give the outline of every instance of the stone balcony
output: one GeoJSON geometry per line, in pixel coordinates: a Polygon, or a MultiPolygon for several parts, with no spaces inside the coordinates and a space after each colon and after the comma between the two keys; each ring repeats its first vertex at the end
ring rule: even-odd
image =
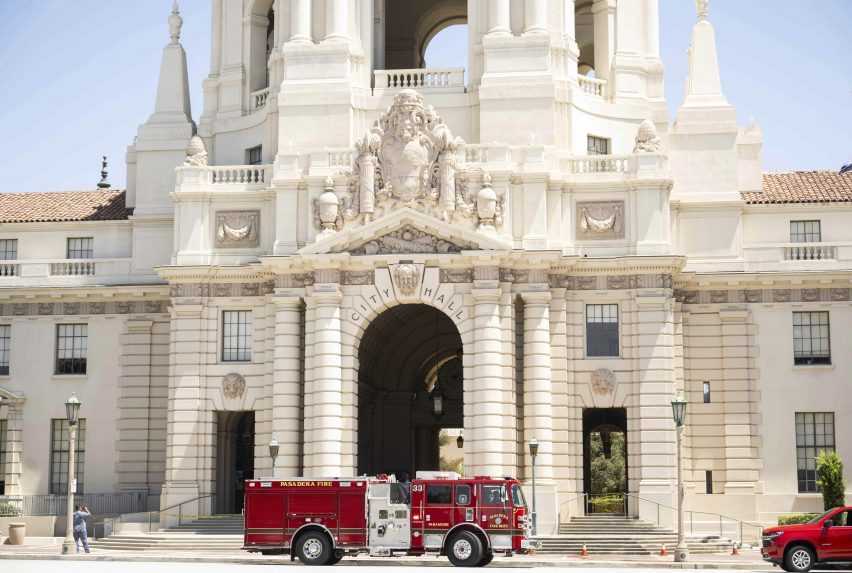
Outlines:
{"type": "Polygon", "coordinates": [[[464,68],[420,68],[418,69],[381,70],[374,70],[374,94],[381,95],[407,89],[413,89],[425,94],[432,93],[465,93],[464,73],[464,68]]]}
{"type": "Polygon", "coordinates": [[[5,287],[66,286],[112,284],[119,284],[127,282],[128,277],[133,273],[132,258],[75,259],[49,259],[0,261],[0,288],[5,287]]]}
{"type": "Polygon", "coordinates": [[[273,170],[273,164],[264,164],[260,165],[240,165],[192,166],[181,166],[176,169],[176,192],[180,194],[198,192],[208,193],[212,191],[233,192],[260,190],[268,188],[272,180],[273,170]]]}
{"type": "Polygon", "coordinates": [[[845,270],[852,269],[852,242],[822,242],[818,243],[757,243],[743,246],[743,257],[748,271],[828,270],[845,270]]]}

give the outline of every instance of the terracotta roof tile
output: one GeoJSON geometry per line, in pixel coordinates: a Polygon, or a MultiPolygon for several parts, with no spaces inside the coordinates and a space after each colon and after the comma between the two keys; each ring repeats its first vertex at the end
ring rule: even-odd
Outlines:
{"type": "Polygon", "coordinates": [[[763,173],[763,192],[748,192],[742,193],[742,198],[749,204],[821,203],[844,202],[852,202],[852,173],[841,174],[835,171],[804,171],[800,172],[776,173],[763,173]]]}
{"type": "Polygon", "coordinates": [[[125,191],[113,190],[50,192],[40,193],[0,193],[0,223],[62,222],[67,221],[93,221],[126,220],[133,210],[126,207],[125,191]]]}

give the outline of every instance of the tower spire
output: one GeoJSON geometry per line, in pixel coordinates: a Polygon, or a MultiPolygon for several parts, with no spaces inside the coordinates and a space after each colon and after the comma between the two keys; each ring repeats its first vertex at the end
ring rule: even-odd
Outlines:
{"type": "Polygon", "coordinates": [[[714,28],[708,18],[709,14],[709,0],[696,0],[697,20],[693,27],[689,55],[689,66],[684,107],[723,107],[729,105],[722,91],[714,28]]]}
{"type": "Polygon", "coordinates": [[[171,13],[168,20],[171,42],[172,45],[179,44],[181,31],[183,20],[179,12],[178,0],[174,0],[171,13]]]}
{"type": "Polygon", "coordinates": [[[108,179],[108,169],[107,156],[102,156],[101,178],[97,185],[98,189],[104,189],[112,187],[108,179]]]}
{"type": "Polygon", "coordinates": [[[709,4],[710,0],[696,0],[696,6],[698,18],[699,21],[707,20],[709,16],[709,4]]]}

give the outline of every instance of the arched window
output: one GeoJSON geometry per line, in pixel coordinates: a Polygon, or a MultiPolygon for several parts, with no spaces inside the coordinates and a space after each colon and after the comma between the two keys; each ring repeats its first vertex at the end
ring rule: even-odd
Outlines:
{"type": "Polygon", "coordinates": [[[254,0],[250,14],[250,56],[248,64],[249,74],[249,92],[255,92],[269,87],[269,57],[275,46],[275,15],[273,7],[273,0],[254,0]]]}
{"type": "Polygon", "coordinates": [[[423,66],[429,68],[463,68],[468,71],[468,24],[452,24],[436,29],[434,34],[426,38],[423,49],[423,66]]]}
{"type": "Polygon", "coordinates": [[[275,44],[275,20],[273,7],[270,6],[267,16],[268,23],[266,33],[266,42],[265,61],[267,65],[265,66],[266,72],[266,78],[265,87],[269,87],[269,66],[268,64],[270,56],[275,44]]]}

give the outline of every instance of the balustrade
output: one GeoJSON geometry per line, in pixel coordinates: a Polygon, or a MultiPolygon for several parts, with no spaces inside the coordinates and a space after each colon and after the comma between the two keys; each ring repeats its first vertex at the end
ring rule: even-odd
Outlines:
{"type": "Polygon", "coordinates": [[[266,183],[270,180],[271,165],[250,165],[248,166],[211,166],[200,169],[205,169],[210,173],[209,183],[214,184],[261,184],[266,183]]]}
{"type": "Polygon", "coordinates": [[[269,86],[260,90],[255,91],[250,93],[250,111],[253,112],[261,110],[265,107],[268,99],[269,93],[269,86]]]}
{"type": "Polygon", "coordinates": [[[636,156],[593,155],[591,156],[574,157],[567,160],[567,170],[573,174],[600,173],[619,173],[624,174],[631,173],[636,171],[636,156]]]}
{"type": "Polygon", "coordinates": [[[5,262],[0,264],[0,277],[14,277],[19,275],[19,265],[16,263],[11,263],[5,262]]]}
{"type": "Polygon", "coordinates": [[[464,90],[464,68],[438,68],[432,69],[426,68],[418,69],[384,70],[376,70],[374,74],[375,88],[379,90],[386,89],[415,89],[422,90],[455,88],[464,90]]]}
{"type": "Polygon", "coordinates": [[[784,247],[784,260],[791,261],[807,261],[830,260],[835,260],[837,251],[836,247],[831,245],[813,244],[799,244],[795,245],[789,245],[784,247]]]}
{"type": "Polygon", "coordinates": [[[94,261],[90,260],[69,260],[67,261],[50,263],[50,276],[92,276],[96,274],[96,265],[94,261]]]}
{"type": "Polygon", "coordinates": [[[604,98],[606,97],[606,87],[607,83],[606,80],[579,75],[577,80],[582,91],[593,96],[604,98]]]}

